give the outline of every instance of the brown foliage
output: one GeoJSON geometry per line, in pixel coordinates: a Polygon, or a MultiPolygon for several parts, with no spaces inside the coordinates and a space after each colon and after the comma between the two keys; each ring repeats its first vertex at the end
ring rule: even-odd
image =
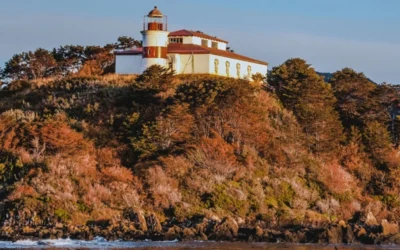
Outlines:
{"type": "Polygon", "coordinates": [[[120,182],[126,182],[128,183],[133,181],[133,176],[130,170],[127,169],[122,167],[108,167],[101,170],[101,171],[104,176],[103,179],[109,182],[113,181],[120,182]]]}
{"type": "Polygon", "coordinates": [[[31,131],[32,134],[40,138],[42,142],[46,144],[50,152],[57,153],[67,154],[80,153],[86,153],[89,148],[88,142],[84,139],[82,134],[77,132],[69,127],[64,121],[49,121],[38,127],[34,127],[31,131]]]}
{"type": "Polygon", "coordinates": [[[328,189],[330,191],[335,194],[339,194],[352,193],[355,191],[357,183],[353,176],[349,173],[339,164],[335,161],[322,164],[320,169],[318,173],[318,177],[324,184],[328,189]]]}
{"type": "Polygon", "coordinates": [[[182,200],[181,199],[181,194],[178,188],[178,180],[168,177],[164,170],[159,166],[155,166],[147,170],[146,181],[147,185],[149,185],[150,193],[151,194],[154,206],[163,208],[167,208],[182,200]]]}
{"type": "Polygon", "coordinates": [[[214,138],[208,138],[206,137],[202,138],[198,145],[194,146],[194,147],[190,152],[188,156],[190,160],[194,162],[197,167],[201,169],[206,169],[218,179],[224,179],[232,175],[237,168],[238,164],[234,152],[234,148],[223,140],[218,134],[214,134],[214,138]]]}
{"type": "Polygon", "coordinates": [[[8,197],[9,200],[16,200],[27,197],[36,198],[40,195],[35,191],[35,189],[30,186],[24,185],[21,186],[18,186],[8,197]]]}

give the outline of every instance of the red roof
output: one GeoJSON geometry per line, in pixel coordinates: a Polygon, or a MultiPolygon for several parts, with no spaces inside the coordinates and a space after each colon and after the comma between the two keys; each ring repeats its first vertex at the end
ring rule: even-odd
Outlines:
{"type": "Polygon", "coordinates": [[[181,54],[211,54],[225,57],[244,61],[260,64],[264,65],[268,65],[268,63],[263,61],[258,60],[241,55],[231,52],[224,50],[197,45],[193,44],[184,44],[174,43],[168,45],[168,54],[172,53],[181,54]]]}
{"type": "Polygon", "coordinates": [[[183,29],[181,30],[180,30],[169,33],[169,37],[178,36],[194,36],[211,40],[219,41],[220,42],[227,43],[229,42],[218,38],[214,36],[208,35],[204,33],[197,31],[191,31],[183,29]]]}
{"type": "MultiPolygon", "coordinates": [[[[211,54],[229,58],[250,62],[265,65],[269,64],[266,62],[251,58],[231,52],[214,48],[202,46],[194,44],[187,44],[173,43],[168,45],[167,52],[169,54],[175,53],[176,54],[211,54]]],[[[142,55],[142,48],[136,48],[132,50],[118,51],[113,52],[116,55],[142,55]]]]}
{"type": "Polygon", "coordinates": [[[158,6],[155,6],[153,10],[149,12],[148,17],[163,17],[163,15],[161,11],[156,7],[158,6]]]}

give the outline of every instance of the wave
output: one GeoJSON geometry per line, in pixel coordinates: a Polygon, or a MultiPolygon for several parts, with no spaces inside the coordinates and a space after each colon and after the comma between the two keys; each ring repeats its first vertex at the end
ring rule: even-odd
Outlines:
{"type": "Polygon", "coordinates": [[[89,248],[133,248],[154,247],[173,246],[179,242],[178,240],[157,242],[147,240],[139,242],[130,242],[118,240],[116,241],[108,241],[102,237],[95,237],[93,241],[78,240],[68,239],[70,238],[64,239],[42,240],[34,241],[36,240],[21,240],[13,242],[7,241],[0,241],[0,249],[7,248],[11,249],[32,248],[89,248]]]}

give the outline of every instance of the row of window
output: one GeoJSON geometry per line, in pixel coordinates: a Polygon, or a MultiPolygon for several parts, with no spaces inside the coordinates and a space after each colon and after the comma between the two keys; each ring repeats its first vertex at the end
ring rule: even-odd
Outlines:
{"type": "MultiPolygon", "coordinates": [[[[209,47],[208,44],[208,40],[204,39],[202,39],[201,44],[202,42],[202,46],[209,47]]],[[[211,43],[211,47],[217,49],[218,49],[218,42],[216,42],[212,41],[211,43]]]]}
{"type": "MultiPolygon", "coordinates": [[[[169,43],[178,43],[182,44],[183,42],[183,38],[169,38],[169,43]]],[[[204,39],[201,40],[201,45],[206,47],[210,47],[208,45],[208,40],[204,39]]],[[[212,40],[211,45],[211,47],[217,49],[218,49],[218,42],[213,42],[212,40]]]]}
{"type": "MultiPolygon", "coordinates": [[[[214,68],[215,74],[219,75],[219,61],[220,60],[216,59],[214,61],[214,68]]],[[[241,73],[240,75],[241,69],[241,64],[237,62],[236,67],[237,78],[241,78],[241,73]]],[[[226,70],[226,76],[230,77],[230,62],[228,61],[225,62],[226,70]]],[[[250,65],[248,65],[247,68],[247,75],[250,76],[251,76],[251,73],[252,69],[250,65]]]]}
{"type": "Polygon", "coordinates": [[[183,43],[183,38],[170,38],[169,41],[169,43],[183,43]]]}

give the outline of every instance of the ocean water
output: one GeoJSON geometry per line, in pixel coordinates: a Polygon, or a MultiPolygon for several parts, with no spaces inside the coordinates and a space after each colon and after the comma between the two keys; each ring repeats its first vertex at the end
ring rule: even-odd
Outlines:
{"type": "Polygon", "coordinates": [[[91,241],[74,240],[68,239],[31,241],[33,240],[23,240],[14,242],[0,241],[0,249],[117,249],[150,250],[164,249],[169,250],[209,249],[212,250],[259,250],[263,249],[272,250],[292,250],[329,250],[327,249],[338,250],[342,249],[345,250],[355,250],[392,249],[400,249],[400,246],[373,246],[351,245],[335,245],[287,244],[281,243],[277,244],[263,243],[210,242],[203,242],[199,241],[189,242],[167,241],[161,242],[146,241],[138,242],[112,241],[106,241],[104,238],[98,237],[91,241]]]}

